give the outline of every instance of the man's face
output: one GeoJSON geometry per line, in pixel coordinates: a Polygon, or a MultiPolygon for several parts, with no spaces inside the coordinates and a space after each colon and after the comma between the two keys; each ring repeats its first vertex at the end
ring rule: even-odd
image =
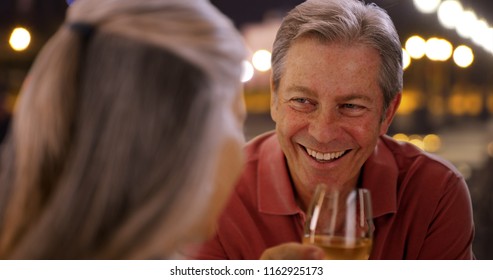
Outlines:
{"type": "Polygon", "coordinates": [[[374,150],[378,137],[386,132],[398,104],[399,98],[394,99],[382,121],[383,109],[383,94],[378,81],[380,65],[380,57],[375,49],[363,45],[325,44],[313,38],[304,37],[297,40],[288,51],[284,71],[277,93],[273,93],[271,105],[271,115],[276,124],[276,129],[280,144],[286,156],[291,176],[298,192],[311,193],[316,185],[320,183],[347,188],[355,187],[359,176],[361,167],[374,150]]]}

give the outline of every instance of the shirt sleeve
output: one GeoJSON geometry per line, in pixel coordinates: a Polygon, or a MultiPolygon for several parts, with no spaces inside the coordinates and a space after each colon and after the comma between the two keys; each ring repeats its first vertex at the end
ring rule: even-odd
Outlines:
{"type": "Polygon", "coordinates": [[[474,226],[471,201],[469,191],[467,185],[462,177],[452,176],[446,186],[443,195],[438,203],[421,250],[418,259],[439,259],[443,260],[460,259],[473,259],[474,257],[472,250],[472,243],[474,236],[474,226]]]}

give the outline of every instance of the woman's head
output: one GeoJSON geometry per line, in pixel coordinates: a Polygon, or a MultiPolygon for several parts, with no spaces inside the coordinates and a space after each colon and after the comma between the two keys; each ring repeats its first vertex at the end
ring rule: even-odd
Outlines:
{"type": "Polygon", "coordinates": [[[240,36],[229,21],[205,0],[129,0],[125,1],[85,0],[76,2],[70,7],[64,24],[38,57],[21,94],[9,142],[12,152],[6,153],[2,164],[13,172],[12,179],[3,174],[2,181],[10,182],[9,190],[2,190],[1,199],[8,202],[1,212],[0,245],[2,257],[27,258],[135,258],[164,257],[185,239],[202,238],[219,212],[214,205],[222,205],[241,167],[242,121],[243,115],[239,83],[244,50],[240,36]],[[227,177],[217,171],[224,166],[231,168],[227,177]]]}

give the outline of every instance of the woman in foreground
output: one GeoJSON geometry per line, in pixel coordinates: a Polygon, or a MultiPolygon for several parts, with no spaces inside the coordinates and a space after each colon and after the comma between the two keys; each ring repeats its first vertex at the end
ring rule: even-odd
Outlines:
{"type": "Polygon", "coordinates": [[[37,58],[20,93],[10,133],[1,151],[0,182],[0,259],[128,259],[173,258],[182,245],[208,236],[237,176],[243,165],[242,157],[244,108],[241,97],[241,64],[245,53],[241,38],[229,20],[205,0],[78,0],[69,8],[65,21],[37,58]]]}

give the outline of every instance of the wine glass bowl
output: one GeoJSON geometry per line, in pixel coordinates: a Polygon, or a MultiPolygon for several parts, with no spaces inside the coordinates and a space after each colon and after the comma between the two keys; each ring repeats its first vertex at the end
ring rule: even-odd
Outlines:
{"type": "Polygon", "coordinates": [[[332,260],[364,260],[369,258],[372,246],[373,228],[371,199],[369,190],[360,188],[345,192],[320,184],[317,187],[308,209],[304,232],[303,243],[316,245],[322,248],[325,253],[325,259],[332,260]]]}

